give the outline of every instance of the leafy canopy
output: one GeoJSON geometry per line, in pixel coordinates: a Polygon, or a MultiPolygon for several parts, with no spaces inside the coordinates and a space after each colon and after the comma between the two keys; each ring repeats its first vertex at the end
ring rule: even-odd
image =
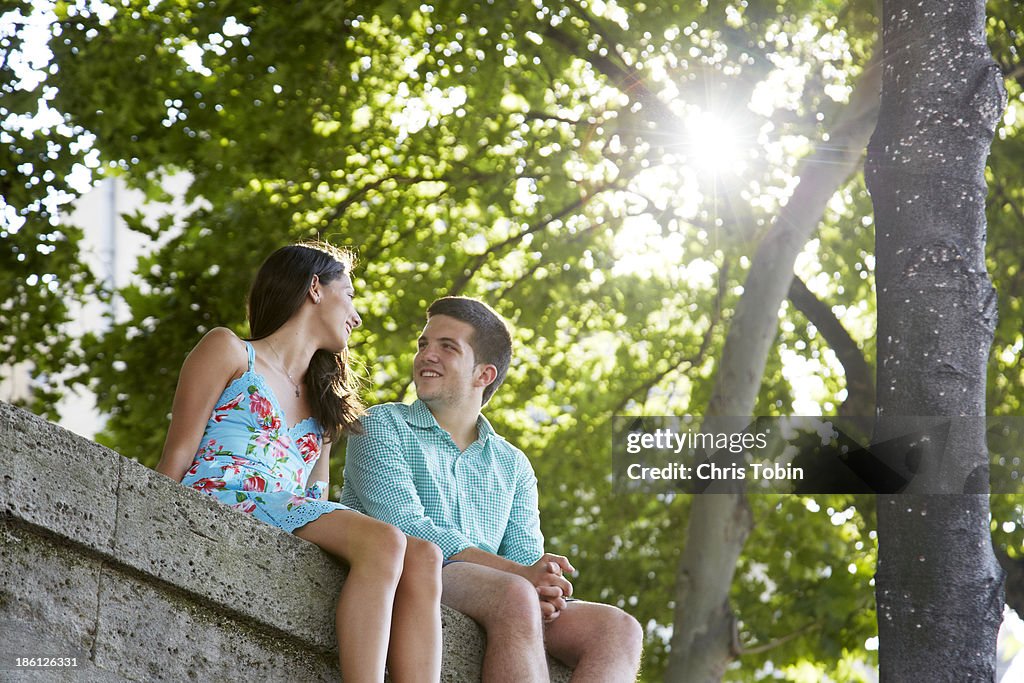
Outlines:
{"type": "MultiPolygon", "coordinates": [[[[364,364],[370,402],[410,399],[410,361],[426,304],[440,294],[479,296],[515,323],[516,356],[509,377],[487,410],[497,428],[532,457],[541,485],[542,518],[550,549],[574,558],[578,594],[624,606],[647,627],[645,678],[659,679],[671,626],[675,572],[688,506],[686,498],[610,494],[608,423],[613,414],[700,414],[708,400],[724,337],[758,241],[793,191],[798,160],[824,144],[875,44],[876,22],[869,2],[699,3],[523,2],[504,5],[459,0],[414,8],[395,2],[244,3],[233,0],[124,2],[17,3],[3,15],[2,54],[16,55],[29,16],[48,18],[52,56],[28,81],[5,59],[0,134],[4,264],[1,350],[48,373],[83,363],[78,381],[92,388],[108,421],[99,439],[126,455],[154,465],[162,447],[178,368],[203,332],[222,324],[245,336],[244,299],[251,276],[264,256],[282,243],[319,236],[359,252],[356,288],[365,326],[353,339],[353,352],[364,364]],[[82,191],[76,180],[87,168],[165,201],[162,183],[173,174],[187,173],[190,209],[183,221],[124,216],[129,228],[157,240],[116,295],[127,314],[99,333],[76,339],[66,328],[70,302],[94,291],[96,283],[76,252],[82,231],[59,218],[57,203],[82,191]],[[17,121],[44,109],[60,112],[59,122],[36,130],[17,121]]],[[[810,668],[850,681],[875,629],[871,583],[875,554],[872,501],[843,496],[812,498],[754,496],[755,525],[732,590],[745,652],[727,678],[752,681],[776,672],[796,680],[810,668]]],[[[873,227],[861,177],[837,190],[796,270],[874,362],[873,227]]],[[[992,152],[991,263],[1003,310],[991,367],[991,410],[1012,413],[1020,407],[1019,265],[1009,247],[1020,212],[1020,86],[1011,81],[1012,105],[992,152]]],[[[763,378],[757,413],[834,412],[847,397],[843,368],[821,333],[790,303],[780,311],[780,333],[763,378]]],[[[996,56],[1019,72],[1019,43],[1009,11],[994,2],[992,33],[996,56]]],[[[1021,519],[1021,508],[1008,505],[999,519],[1021,519]]],[[[334,484],[341,482],[341,450],[332,462],[334,484]]]]}

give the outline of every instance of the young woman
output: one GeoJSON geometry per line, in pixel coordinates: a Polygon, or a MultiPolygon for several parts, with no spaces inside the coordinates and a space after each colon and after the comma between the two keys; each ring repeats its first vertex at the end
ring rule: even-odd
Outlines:
{"type": "Polygon", "coordinates": [[[440,680],[440,553],[437,547],[327,499],[329,444],[344,433],[360,431],[358,418],[362,411],[347,363],[347,341],[352,330],[362,323],[353,303],[352,256],[325,243],[289,245],[271,254],[260,268],[250,291],[248,309],[252,341],[242,341],[226,328],[216,328],[205,335],[184,361],[175,395],[170,426],[158,471],[246,513],[310,541],[349,564],[350,569],[337,603],[337,630],[340,664],[345,682],[382,682],[386,663],[393,682],[440,680]]]}

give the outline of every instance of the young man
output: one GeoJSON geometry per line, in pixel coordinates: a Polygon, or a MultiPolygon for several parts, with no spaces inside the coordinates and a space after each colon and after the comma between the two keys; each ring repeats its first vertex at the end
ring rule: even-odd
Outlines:
{"type": "Polygon", "coordinates": [[[634,681],[639,667],[643,630],[635,619],[616,607],[571,599],[572,586],[564,574],[575,571],[567,558],[544,552],[537,502],[537,481],[527,456],[496,434],[480,410],[504,379],[511,359],[511,339],[507,326],[495,311],[481,302],[463,297],[444,297],[430,305],[414,362],[414,381],[419,399],[411,405],[395,403],[374,406],[362,420],[365,433],[349,437],[341,502],[439,546],[446,560],[442,573],[442,602],[474,618],[488,633],[482,680],[524,682],[549,680],[544,650],[575,669],[573,681],[634,681]]]}

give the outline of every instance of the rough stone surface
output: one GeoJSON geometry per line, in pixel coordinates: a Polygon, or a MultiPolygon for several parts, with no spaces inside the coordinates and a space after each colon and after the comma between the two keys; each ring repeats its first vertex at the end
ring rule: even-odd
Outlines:
{"type": "Polygon", "coordinates": [[[185,487],[130,460],[122,459],[115,536],[115,552],[120,562],[196,596],[308,642],[311,647],[329,649],[335,646],[334,610],[345,572],[344,568],[314,545],[230,508],[197,491],[185,487]],[[268,596],[274,607],[268,609],[268,596]]]}
{"type": "MultiPolygon", "coordinates": [[[[343,566],[311,544],[215,502],[105,448],[0,401],[0,681],[197,681],[251,678],[270,681],[338,681],[333,608],[345,574],[343,566]],[[37,670],[15,669],[14,658],[21,656],[77,657],[78,668],[37,670]]],[[[466,616],[443,606],[444,647],[442,680],[449,683],[479,681],[485,638],[478,626],[466,616]]],[[[569,681],[569,669],[551,661],[552,681],[569,681]]]]}
{"type": "MultiPolygon", "coordinates": [[[[338,681],[338,672],[334,652],[313,651],[295,639],[267,634],[260,624],[223,614],[209,606],[133,577],[106,572],[101,579],[95,662],[99,667],[146,681],[226,681],[252,677],[260,680],[319,682],[338,681]]],[[[276,598],[269,593],[257,600],[266,611],[274,611],[276,598]]]]}
{"type": "Polygon", "coordinates": [[[87,546],[98,553],[110,553],[113,547],[114,507],[117,496],[119,454],[53,425],[39,417],[0,401],[0,455],[3,465],[0,475],[0,510],[24,521],[50,530],[56,535],[87,546]]]}
{"type": "Polygon", "coordinates": [[[0,679],[5,674],[2,667],[18,656],[76,656],[82,662],[92,648],[97,606],[100,566],[99,561],[76,552],[56,539],[43,537],[0,519],[0,537],[3,549],[3,562],[0,566],[0,650],[0,679]]]}

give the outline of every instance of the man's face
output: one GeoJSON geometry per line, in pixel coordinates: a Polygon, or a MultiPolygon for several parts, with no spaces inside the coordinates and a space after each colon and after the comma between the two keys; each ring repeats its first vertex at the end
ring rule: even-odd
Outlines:
{"type": "Polygon", "coordinates": [[[479,384],[474,352],[469,342],[474,331],[471,325],[446,315],[433,315],[427,322],[418,340],[418,350],[414,358],[414,381],[419,399],[431,406],[455,407],[474,403],[472,409],[480,409],[483,384],[479,384]]]}

